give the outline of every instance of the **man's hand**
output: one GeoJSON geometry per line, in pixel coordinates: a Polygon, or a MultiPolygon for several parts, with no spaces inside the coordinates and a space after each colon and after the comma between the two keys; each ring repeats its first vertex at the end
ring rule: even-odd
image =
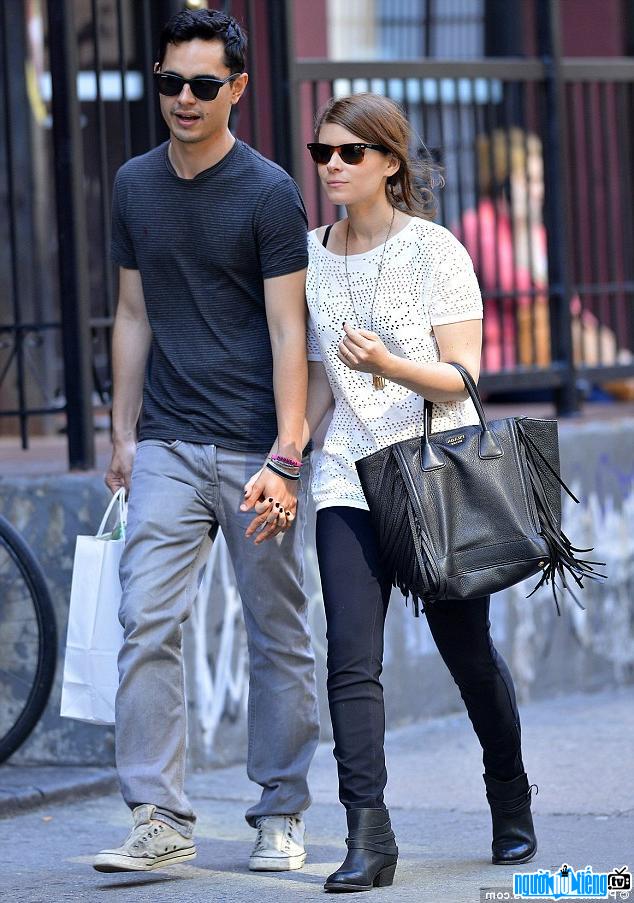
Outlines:
{"type": "Polygon", "coordinates": [[[254,543],[259,544],[281,532],[285,532],[291,527],[296,515],[298,482],[283,479],[264,465],[245,485],[245,498],[240,507],[241,511],[255,510],[256,515],[245,532],[245,537],[249,538],[257,533],[254,543]]]}
{"type": "Polygon", "coordinates": [[[104,479],[107,486],[114,493],[123,486],[126,490],[126,494],[129,493],[132,467],[136,450],[136,441],[132,440],[115,442],[113,449],[111,462],[104,479]]]}

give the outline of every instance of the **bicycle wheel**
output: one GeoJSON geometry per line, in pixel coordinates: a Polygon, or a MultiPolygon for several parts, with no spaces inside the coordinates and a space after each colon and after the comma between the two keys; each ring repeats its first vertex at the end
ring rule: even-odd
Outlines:
{"type": "Polygon", "coordinates": [[[4,517],[0,516],[0,762],[6,760],[24,741],[36,725],[48,700],[53,683],[57,654],[57,632],[54,611],[41,567],[23,538],[4,517]]]}

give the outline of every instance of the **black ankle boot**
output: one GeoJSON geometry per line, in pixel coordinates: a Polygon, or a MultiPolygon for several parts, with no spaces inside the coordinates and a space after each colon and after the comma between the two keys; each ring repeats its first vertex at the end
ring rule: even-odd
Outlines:
{"type": "Polygon", "coordinates": [[[388,810],[381,808],[366,808],[347,810],[348,836],[346,840],[348,853],[341,867],[334,873],[328,877],[324,887],[326,891],[340,892],[365,891],[373,888],[392,885],[398,854],[388,810]]]}
{"type": "Polygon", "coordinates": [[[531,791],[526,774],[523,773],[511,781],[499,781],[486,774],[483,775],[492,816],[493,835],[492,850],[492,863],[497,864],[515,864],[527,862],[535,855],[537,848],[537,840],[535,835],[531,812],[531,791]]]}

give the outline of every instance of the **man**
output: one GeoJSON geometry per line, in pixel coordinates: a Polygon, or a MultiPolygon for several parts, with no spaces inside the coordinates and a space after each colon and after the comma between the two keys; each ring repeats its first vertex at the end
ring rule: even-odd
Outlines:
{"type": "Polygon", "coordinates": [[[306,398],[305,319],[306,215],[296,185],[284,171],[232,136],[228,128],[229,115],[249,81],[244,68],[245,37],[235,19],[218,11],[177,13],[163,29],[155,72],[162,113],[171,133],[169,141],[120,168],[114,188],[112,250],[120,271],[119,299],[113,334],[113,456],[105,481],[112,491],[123,485],[130,489],[126,547],[121,562],[123,645],[119,660],[120,682],[116,706],[116,761],[123,797],[133,812],[134,828],[120,847],[98,853],[93,866],[100,871],[143,871],[194,858],[194,814],[185,793],[186,715],[180,627],[189,615],[211,539],[220,526],[229,548],[243,604],[250,659],[248,775],[262,786],[261,800],[245,814],[259,834],[249,865],[254,870],[301,868],[305,860],[303,812],[310,800],[305,777],[319,737],[313,663],[301,578],[304,480],[287,479],[283,466],[262,469],[257,543],[248,542],[244,535],[253,515],[243,504],[245,481],[263,464],[277,433],[281,457],[299,462],[306,398]],[[138,438],[135,424],[143,407],[138,438]]]}

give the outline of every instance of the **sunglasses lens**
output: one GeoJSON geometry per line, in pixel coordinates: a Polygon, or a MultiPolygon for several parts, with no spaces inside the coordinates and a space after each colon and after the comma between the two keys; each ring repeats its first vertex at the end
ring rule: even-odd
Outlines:
{"type": "Polygon", "coordinates": [[[332,157],[333,153],[337,150],[343,162],[350,165],[355,165],[361,163],[364,158],[365,149],[362,145],[352,144],[342,145],[339,149],[327,144],[313,143],[308,146],[312,158],[317,164],[324,165],[328,163],[332,157]]]}
{"type": "Polygon", "coordinates": [[[217,96],[222,83],[210,78],[194,78],[187,82],[182,77],[170,74],[156,73],[155,76],[157,87],[160,94],[170,97],[177,96],[181,93],[185,84],[189,84],[190,90],[198,100],[208,101],[214,100],[217,96]]]}
{"type": "Polygon", "coordinates": [[[194,96],[201,100],[206,101],[214,100],[217,96],[221,85],[217,82],[211,79],[195,78],[190,81],[190,87],[194,96]]]}
{"type": "Polygon", "coordinates": [[[342,146],[341,153],[341,158],[346,164],[353,165],[361,163],[364,159],[365,147],[357,145],[350,144],[342,146]]]}
{"type": "Polygon", "coordinates": [[[331,146],[323,144],[318,144],[314,143],[314,144],[309,145],[309,151],[314,162],[318,164],[327,164],[332,156],[333,149],[331,146]]]}
{"type": "Polygon", "coordinates": [[[185,82],[183,79],[177,76],[157,73],[155,76],[157,86],[159,93],[165,96],[177,96],[181,92],[185,82]]]}

